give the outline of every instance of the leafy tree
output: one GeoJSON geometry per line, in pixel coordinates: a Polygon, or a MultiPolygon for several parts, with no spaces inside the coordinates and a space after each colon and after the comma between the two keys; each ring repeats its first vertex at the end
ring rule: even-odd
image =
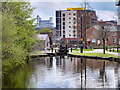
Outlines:
{"type": "Polygon", "coordinates": [[[106,42],[109,35],[109,33],[112,28],[112,26],[108,24],[100,24],[98,28],[100,29],[97,31],[98,38],[102,39],[103,43],[103,52],[105,55],[105,42],[106,42]]]}
{"type": "Polygon", "coordinates": [[[14,67],[18,66],[26,61],[26,58],[32,50],[34,43],[36,43],[36,39],[35,41],[34,37],[36,34],[35,29],[34,31],[35,26],[33,25],[34,19],[31,18],[32,13],[33,9],[30,4],[31,3],[25,2],[2,2],[2,53],[3,67],[4,71],[5,71],[14,67]]]}

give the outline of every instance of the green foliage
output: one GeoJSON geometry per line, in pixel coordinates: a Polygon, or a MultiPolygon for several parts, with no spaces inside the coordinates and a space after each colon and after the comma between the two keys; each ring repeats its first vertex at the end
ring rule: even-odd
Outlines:
{"type": "Polygon", "coordinates": [[[38,29],[37,32],[38,34],[45,33],[54,33],[48,28],[44,28],[42,29],[38,29]]]}
{"type": "Polygon", "coordinates": [[[18,66],[22,64],[26,61],[26,58],[32,50],[34,43],[36,43],[36,39],[35,41],[34,37],[36,34],[35,29],[34,31],[35,26],[33,25],[34,19],[31,18],[32,12],[35,9],[31,7],[30,3],[26,2],[3,2],[2,5],[2,52],[3,68],[4,71],[8,71],[8,70],[18,66]]]}

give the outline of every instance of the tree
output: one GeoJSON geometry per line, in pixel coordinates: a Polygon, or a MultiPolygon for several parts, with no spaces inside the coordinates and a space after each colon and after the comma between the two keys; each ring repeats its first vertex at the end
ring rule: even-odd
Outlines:
{"type": "Polygon", "coordinates": [[[25,62],[27,57],[32,50],[34,43],[36,43],[36,41],[33,37],[37,34],[36,33],[34,29],[34,24],[33,26],[34,19],[30,19],[32,14],[33,9],[30,4],[31,3],[25,2],[2,2],[2,50],[3,70],[6,71],[15,67],[21,65],[25,62]]]}
{"type": "Polygon", "coordinates": [[[98,29],[97,33],[98,37],[100,39],[102,39],[103,43],[103,52],[105,55],[105,44],[108,39],[108,37],[109,33],[112,28],[112,26],[108,24],[101,24],[99,25],[98,26],[99,31],[98,29]]]}
{"type": "Polygon", "coordinates": [[[85,1],[86,2],[82,2],[80,5],[80,6],[85,8],[85,10],[93,10],[93,8],[91,7],[89,2],[85,1]]]}
{"type": "MultiPolygon", "coordinates": [[[[84,37],[83,35],[84,41],[85,46],[84,44],[85,48],[87,48],[86,37],[86,30],[92,26],[94,25],[87,25],[87,18],[89,18],[89,13],[85,13],[83,17],[83,20],[84,22],[82,26],[83,26],[83,33],[84,37]]],[[[85,8],[85,10],[89,10],[93,10],[93,9],[87,1],[86,1],[81,4],[80,5],[80,6],[85,8]]],[[[87,11],[85,11],[85,12],[86,12],[87,11]]]]}

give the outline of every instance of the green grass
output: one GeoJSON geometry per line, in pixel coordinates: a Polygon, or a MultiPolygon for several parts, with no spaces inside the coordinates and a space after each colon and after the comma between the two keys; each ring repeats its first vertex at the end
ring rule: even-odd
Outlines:
{"type": "Polygon", "coordinates": [[[42,55],[42,51],[33,51],[35,52],[31,52],[30,55],[42,55]]]}
{"type": "MultiPolygon", "coordinates": [[[[93,51],[95,49],[83,49],[83,51],[93,51]]],[[[80,49],[74,49],[71,51],[80,51],[80,49]]]]}
{"type": "Polygon", "coordinates": [[[73,53],[71,54],[78,55],[88,56],[92,56],[105,57],[118,57],[118,56],[110,54],[97,53],[73,53]]]}
{"type": "MultiPolygon", "coordinates": [[[[120,53],[120,51],[119,49],[118,52],[117,51],[117,50],[114,50],[115,53],[119,53],[120,53]]],[[[109,52],[110,52],[110,50],[105,50],[109,52]]],[[[112,53],[114,51],[112,50],[111,50],[112,53]]]]}

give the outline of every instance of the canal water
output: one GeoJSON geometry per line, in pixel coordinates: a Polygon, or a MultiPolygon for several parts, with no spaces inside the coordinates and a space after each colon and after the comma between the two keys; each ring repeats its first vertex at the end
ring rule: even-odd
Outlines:
{"type": "Polygon", "coordinates": [[[120,87],[120,63],[112,62],[103,60],[87,59],[76,58],[72,57],[62,56],[58,56],[54,57],[47,57],[34,59],[24,66],[24,68],[21,68],[15,71],[10,72],[8,75],[3,77],[3,79],[2,84],[3,88],[116,88],[120,87]]]}

